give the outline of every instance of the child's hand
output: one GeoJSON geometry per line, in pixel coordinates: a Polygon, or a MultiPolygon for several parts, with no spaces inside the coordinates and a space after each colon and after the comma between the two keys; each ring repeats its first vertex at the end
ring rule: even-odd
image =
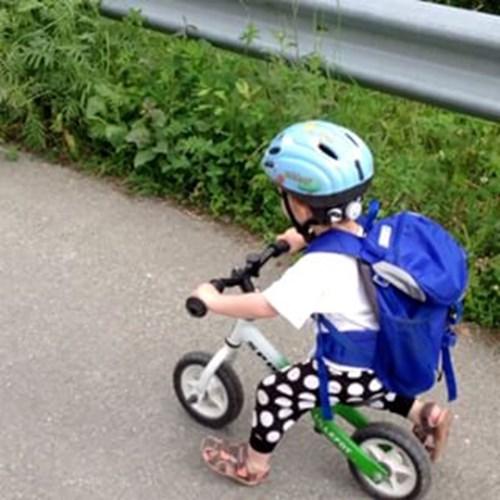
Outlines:
{"type": "Polygon", "coordinates": [[[303,249],[307,245],[302,235],[294,228],[289,228],[288,230],[281,234],[276,237],[277,240],[284,240],[289,244],[290,248],[289,253],[292,254],[297,252],[303,249]]]}
{"type": "Polygon", "coordinates": [[[193,296],[197,297],[204,302],[206,306],[210,309],[214,303],[221,294],[212,284],[208,283],[203,283],[196,288],[192,295],[193,296]]]}
{"type": "Polygon", "coordinates": [[[274,309],[260,292],[225,295],[221,293],[210,283],[204,283],[196,288],[192,295],[202,300],[209,310],[217,314],[222,314],[230,317],[251,319],[276,317],[277,313],[274,309]]]}

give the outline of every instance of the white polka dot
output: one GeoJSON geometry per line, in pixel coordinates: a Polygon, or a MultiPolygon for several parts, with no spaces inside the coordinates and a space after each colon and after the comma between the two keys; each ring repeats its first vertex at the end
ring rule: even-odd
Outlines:
{"type": "Polygon", "coordinates": [[[277,390],[282,393],[286,395],[291,396],[293,395],[293,391],[291,387],[287,384],[281,383],[283,384],[278,385],[277,390]]]}
{"type": "Polygon", "coordinates": [[[257,400],[260,405],[264,406],[268,404],[270,400],[269,397],[266,392],[260,389],[257,392],[257,400]]]}
{"type": "Polygon", "coordinates": [[[256,427],[257,425],[257,416],[255,410],[252,413],[252,428],[256,427]]]}
{"type": "Polygon", "coordinates": [[[389,402],[393,402],[396,398],[396,394],[391,392],[385,395],[385,400],[389,402]]]}
{"type": "Polygon", "coordinates": [[[354,396],[361,396],[364,392],[364,388],[362,384],[357,383],[353,383],[348,386],[347,391],[349,395],[354,396]]]}
{"type": "Polygon", "coordinates": [[[300,401],[298,404],[299,409],[303,410],[315,408],[315,403],[310,401],[300,401]]]}
{"type": "Polygon", "coordinates": [[[360,378],[362,373],[361,370],[350,370],[347,374],[347,375],[349,379],[353,379],[360,378]]]}
{"type": "Polygon", "coordinates": [[[375,378],[370,382],[368,387],[370,391],[375,392],[377,392],[381,390],[382,388],[382,383],[377,379],[379,378],[375,378]]]}
{"type": "Polygon", "coordinates": [[[341,384],[339,382],[335,381],[330,381],[328,384],[328,392],[331,394],[338,394],[341,392],[342,388],[341,384]]]}
{"type": "Polygon", "coordinates": [[[329,397],[329,402],[330,406],[334,406],[339,403],[339,398],[332,396],[329,397]]]}
{"type": "Polygon", "coordinates": [[[375,401],[369,404],[370,407],[377,409],[383,409],[384,407],[384,405],[382,401],[378,400],[375,401]]]}
{"type": "Polygon", "coordinates": [[[275,399],[275,404],[281,407],[291,407],[292,405],[292,404],[291,400],[285,397],[279,397],[275,399]]]}
{"type": "Polygon", "coordinates": [[[282,408],[284,409],[280,409],[278,413],[278,417],[283,420],[283,419],[287,418],[293,414],[293,411],[289,408],[282,408]]]}
{"type": "Polygon", "coordinates": [[[262,426],[266,427],[270,427],[273,423],[274,422],[274,418],[272,414],[268,411],[263,411],[262,413],[261,411],[259,418],[262,425],[262,426]]]}
{"type": "Polygon", "coordinates": [[[307,392],[303,392],[299,394],[299,399],[312,401],[316,401],[316,397],[314,394],[307,392]]]}
{"type": "Polygon", "coordinates": [[[288,381],[289,380],[293,382],[293,381],[297,381],[300,377],[301,371],[300,373],[300,368],[296,367],[293,367],[287,374],[288,381]]]}
{"type": "Polygon", "coordinates": [[[267,434],[266,439],[269,443],[275,443],[279,440],[281,436],[280,432],[276,431],[272,431],[267,434]]]}
{"type": "Polygon", "coordinates": [[[319,380],[317,376],[313,375],[309,375],[305,377],[304,381],[304,385],[307,389],[314,390],[318,388],[319,386],[319,380]]]}
{"type": "Polygon", "coordinates": [[[274,384],[276,380],[276,375],[274,374],[272,374],[268,376],[262,381],[262,384],[265,386],[269,386],[274,384]]]}
{"type": "Polygon", "coordinates": [[[289,428],[293,426],[295,422],[294,420],[289,420],[283,424],[283,432],[286,432],[289,428]]]}

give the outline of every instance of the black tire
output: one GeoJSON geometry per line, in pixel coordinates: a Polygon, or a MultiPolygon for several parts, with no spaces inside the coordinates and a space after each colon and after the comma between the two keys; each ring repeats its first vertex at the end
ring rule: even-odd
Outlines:
{"type": "MultiPolygon", "coordinates": [[[[427,452],[414,436],[393,424],[385,422],[377,422],[357,430],[352,434],[352,439],[374,457],[374,446],[382,455],[394,449],[401,462],[401,468],[406,468],[409,472],[406,485],[398,490],[397,486],[393,486],[387,481],[377,484],[359,470],[354,464],[349,461],[349,468],[354,477],[363,490],[369,494],[371,498],[380,499],[412,499],[423,498],[429,490],[432,481],[430,460],[427,452]]],[[[392,471],[391,477],[396,484],[404,473],[396,474],[393,469],[389,460],[385,463],[383,458],[375,457],[392,471]]]]}
{"type": "Polygon", "coordinates": [[[240,413],[243,405],[244,397],[243,388],[238,376],[229,364],[223,363],[214,375],[215,383],[219,384],[219,388],[225,392],[223,396],[225,404],[220,413],[203,410],[203,406],[209,407],[207,399],[198,403],[192,404],[188,401],[188,397],[185,393],[183,387],[183,377],[186,376],[186,369],[201,371],[208,363],[213,356],[205,352],[190,352],[183,356],[176,365],[173,375],[174,390],[180,402],[187,412],[197,421],[203,425],[212,428],[220,428],[228,424],[236,419],[240,413]]]}

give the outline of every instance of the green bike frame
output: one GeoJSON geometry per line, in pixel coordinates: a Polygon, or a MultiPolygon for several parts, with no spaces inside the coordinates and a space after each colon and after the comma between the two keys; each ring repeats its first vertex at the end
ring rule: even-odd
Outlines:
{"type": "MultiPolygon", "coordinates": [[[[319,408],[315,408],[311,412],[315,430],[322,434],[338,448],[361,472],[372,480],[377,483],[382,481],[389,476],[389,471],[381,464],[352,440],[346,431],[341,428],[334,420],[327,420],[323,417],[319,408]]],[[[354,427],[358,429],[365,427],[369,424],[368,419],[360,412],[353,407],[341,404],[337,404],[332,410],[335,415],[341,417],[354,427]]]]}

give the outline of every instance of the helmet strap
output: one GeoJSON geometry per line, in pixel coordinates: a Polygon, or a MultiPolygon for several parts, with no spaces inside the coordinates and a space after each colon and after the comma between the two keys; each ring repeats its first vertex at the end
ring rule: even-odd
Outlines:
{"type": "Polygon", "coordinates": [[[282,196],[283,202],[288,216],[297,232],[303,236],[306,242],[311,242],[314,238],[314,234],[312,230],[312,225],[316,223],[316,220],[312,217],[304,222],[305,223],[300,223],[296,218],[291,208],[289,198],[287,193],[283,189],[282,196]]]}

